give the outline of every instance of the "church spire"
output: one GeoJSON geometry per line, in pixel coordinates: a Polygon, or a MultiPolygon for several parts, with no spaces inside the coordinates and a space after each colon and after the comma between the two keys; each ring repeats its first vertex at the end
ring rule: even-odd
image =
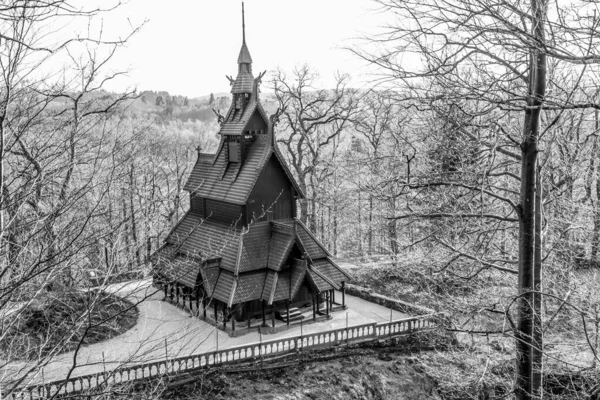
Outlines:
{"type": "Polygon", "coordinates": [[[246,39],[245,34],[245,19],[244,8],[244,4],[242,1],[242,32],[243,38],[242,47],[239,54],[238,60],[238,64],[250,64],[252,63],[252,59],[248,50],[245,39],[246,39]]]}
{"type": "Polygon", "coordinates": [[[245,25],[244,8],[244,2],[242,2],[242,23],[243,39],[243,43],[245,43],[245,25]]]}
{"type": "Polygon", "coordinates": [[[233,84],[232,93],[252,93],[253,89],[253,84],[254,78],[252,74],[252,60],[245,39],[245,23],[244,4],[242,1],[242,46],[238,58],[238,76],[233,84]]]}

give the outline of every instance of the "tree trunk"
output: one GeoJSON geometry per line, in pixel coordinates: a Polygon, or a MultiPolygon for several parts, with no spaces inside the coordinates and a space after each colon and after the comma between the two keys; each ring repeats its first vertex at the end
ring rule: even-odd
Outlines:
{"type": "MultiPolygon", "coordinates": [[[[521,146],[522,159],[521,174],[519,233],[518,318],[516,337],[516,382],[515,393],[518,400],[533,399],[533,393],[538,393],[542,386],[533,387],[532,382],[532,338],[535,313],[532,292],[534,288],[534,276],[538,276],[535,260],[535,249],[536,209],[535,205],[539,126],[541,106],[544,98],[546,86],[546,55],[541,51],[535,49],[530,52],[529,87],[529,94],[525,111],[524,136],[521,146]]],[[[542,44],[545,39],[544,26],[547,4],[542,0],[534,0],[532,4],[533,16],[531,23],[533,36],[542,44]]],[[[541,385],[541,375],[540,380],[535,382],[536,385],[541,385]]]]}
{"type": "Polygon", "coordinates": [[[124,233],[123,235],[125,243],[125,259],[123,265],[131,265],[131,249],[130,238],[129,236],[131,232],[130,226],[130,222],[128,221],[127,210],[127,203],[125,190],[124,187],[121,191],[122,211],[122,219],[124,223],[124,233]]]}
{"type": "Polygon", "coordinates": [[[334,202],[333,213],[333,255],[337,257],[338,248],[337,250],[338,238],[338,204],[335,200],[334,202]]]}
{"type": "Polygon", "coordinates": [[[319,225],[320,239],[322,243],[327,243],[325,239],[324,217],[324,208],[322,205],[319,209],[320,223],[319,225]]]}
{"type": "Polygon", "coordinates": [[[313,194],[310,199],[310,209],[309,226],[309,230],[316,233],[316,199],[314,195],[315,194],[313,194]]]}
{"type": "Polygon", "coordinates": [[[306,225],[308,225],[308,201],[305,199],[301,199],[300,202],[300,220],[306,225]]]}
{"type": "Polygon", "coordinates": [[[373,196],[371,193],[369,196],[369,217],[368,238],[368,250],[370,255],[374,254],[373,253],[373,196]]]}
{"type": "Polygon", "coordinates": [[[591,253],[590,260],[593,264],[594,261],[598,262],[600,267],[600,170],[597,175],[596,186],[596,200],[594,214],[595,212],[594,223],[591,253]]]}
{"type": "Polygon", "coordinates": [[[5,184],[4,173],[5,145],[5,116],[7,104],[7,101],[4,101],[2,115],[0,118],[0,276],[5,275],[5,268],[8,272],[8,279],[10,279],[10,271],[8,271],[11,267],[9,262],[5,258],[5,242],[4,238],[5,234],[5,226],[4,211],[7,207],[4,197],[4,188],[5,184]]]}
{"type": "Polygon", "coordinates": [[[137,235],[137,230],[136,215],[134,205],[134,190],[135,186],[134,171],[134,165],[132,162],[130,170],[130,186],[129,195],[130,211],[131,225],[132,243],[134,247],[135,253],[136,267],[141,266],[140,248],[137,235]]]}
{"type": "Polygon", "coordinates": [[[532,393],[535,399],[542,399],[543,353],[542,308],[542,246],[543,242],[542,231],[542,203],[543,197],[542,192],[541,171],[538,169],[535,205],[535,247],[533,279],[533,288],[534,286],[533,301],[534,317],[532,335],[532,393]]]}
{"type": "Polygon", "coordinates": [[[359,186],[358,195],[358,201],[357,205],[358,211],[358,252],[361,257],[363,255],[362,240],[362,222],[361,201],[361,191],[359,186]]]}
{"type": "MultiPolygon", "coordinates": [[[[393,266],[396,266],[397,254],[398,254],[397,227],[397,223],[395,219],[390,219],[387,221],[388,229],[388,238],[390,246],[390,251],[392,255],[393,266]]],[[[395,216],[395,211],[396,207],[395,200],[392,196],[389,202],[390,213],[388,214],[392,217],[395,216]]]]}

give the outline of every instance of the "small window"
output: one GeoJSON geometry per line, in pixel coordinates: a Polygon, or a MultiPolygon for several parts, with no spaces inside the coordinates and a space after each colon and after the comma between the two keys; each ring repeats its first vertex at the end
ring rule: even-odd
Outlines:
{"type": "Polygon", "coordinates": [[[234,142],[231,142],[228,144],[229,162],[239,162],[239,144],[234,142]]]}
{"type": "Polygon", "coordinates": [[[241,109],[242,107],[242,98],[239,94],[237,97],[236,95],[236,109],[241,109]]]}

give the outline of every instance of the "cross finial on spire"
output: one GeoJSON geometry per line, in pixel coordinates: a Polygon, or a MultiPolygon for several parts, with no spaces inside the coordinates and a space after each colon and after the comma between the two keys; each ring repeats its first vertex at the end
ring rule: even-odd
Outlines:
{"type": "Polygon", "coordinates": [[[244,9],[244,2],[242,2],[242,19],[243,37],[243,43],[245,43],[245,26],[244,9]]]}

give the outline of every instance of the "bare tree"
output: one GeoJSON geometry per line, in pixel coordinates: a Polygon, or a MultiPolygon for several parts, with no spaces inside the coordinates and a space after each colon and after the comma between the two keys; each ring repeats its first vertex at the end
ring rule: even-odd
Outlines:
{"type": "Polygon", "coordinates": [[[541,290],[540,211],[536,212],[536,194],[540,169],[539,155],[543,150],[538,144],[570,110],[598,107],[591,97],[572,95],[581,87],[582,79],[600,59],[596,50],[598,45],[596,3],[572,2],[569,7],[538,0],[527,3],[508,1],[493,3],[486,0],[428,1],[423,2],[382,0],[378,4],[399,17],[383,34],[370,40],[384,50],[373,52],[355,50],[356,54],[381,68],[380,84],[396,86],[402,91],[400,99],[433,111],[441,118],[456,120],[444,107],[450,105],[465,117],[455,123],[463,136],[477,142],[489,157],[505,156],[520,163],[516,173],[507,170],[504,175],[511,176],[517,189],[483,188],[479,185],[460,184],[463,188],[483,193],[507,204],[512,215],[503,218],[518,221],[518,321],[515,327],[517,358],[515,393],[519,399],[541,397],[541,357],[540,296],[541,290]],[[408,61],[407,54],[417,54],[423,62],[408,61]],[[544,113],[555,112],[554,118],[541,118],[544,113]],[[566,73],[577,78],[571,80],[560,80],[566,73]]]}
{"type": "Polygon", "coordinates": [[[294,70],[291,80],[281,71],[276,71],[272,82],[279,105],[283,112],[280,118],[277,141],[282,144],[297,177],[300,187],[308,197],[301,204],[301,219],[308,223],[311,230],[316,231],[317,208],[319,188],[322,182],[333,173],[332,164],[327,161],[335,152],[335,144],[340,142],[340,135],[349,129],[350,124],[358,109],[358,96],[356,91],[348,86],[349,76],[338,76],[334,89],[316,89],[314,85],[318,75],[307,66],[303,66],[294,70]]]}

